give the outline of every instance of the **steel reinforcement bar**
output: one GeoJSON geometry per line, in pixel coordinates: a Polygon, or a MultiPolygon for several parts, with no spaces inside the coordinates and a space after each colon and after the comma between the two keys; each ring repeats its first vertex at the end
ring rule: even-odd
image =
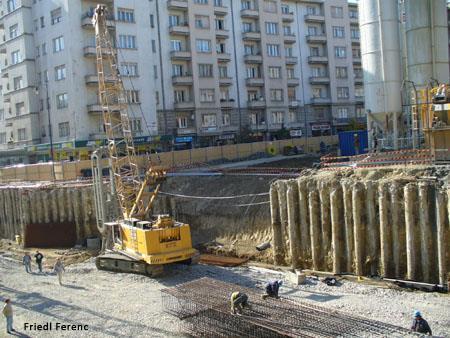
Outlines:
{"type": "Polygon", "coordinates": [[[164,310],[180,319],[180,329],[197,337],[324,337],[349,336],[357,337],[392,336],[404,337],[410,335],[408,331],[400,327],[361,317],[347,314],[334,310],[305,303],[300,303],[285,299],[276,299],[270,298],[263,300],[255,290],[208,278],[203,278],[171,288],[162,290],[162,297],[164,310]],[[233,315],[230,311],[230,294],[235,291],[245,292],[248,296],[250,308],[245,308],[241,315],[233,315]]]}

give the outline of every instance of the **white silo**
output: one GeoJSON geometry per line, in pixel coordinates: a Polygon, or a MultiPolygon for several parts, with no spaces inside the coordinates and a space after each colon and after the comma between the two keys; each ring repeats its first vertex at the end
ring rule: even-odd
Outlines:
{"type": "Polygon", "coordinates": [[[405,22],[408,74],[408,79],[414,82],[417,88],[425,88],[431,79],[435,79],[446,84],[449,80],[449,65],[448,32],[447,5],[446,0],[405,0],[406,24],[405,22]]]}
{"type": "Polygon", "coordinates": [[[398,2],[394,0],[362,0],[359,2],[360,10],[361,52],[364,75],[365,107],[368,113],[369,144],[372,148],[374,136],[391,141],[394,148],[398,149],[398,120],[402,110],[400,93],[402,84],[401,65],[401,59],[399,31],[398,2]]]}

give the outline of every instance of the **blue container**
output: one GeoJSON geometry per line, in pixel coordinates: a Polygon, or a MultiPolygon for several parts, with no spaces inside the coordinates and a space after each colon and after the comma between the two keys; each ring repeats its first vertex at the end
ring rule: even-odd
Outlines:
{"type": "Polygon", "coordinates": [[[338,133],[341,156],[349,156],[366,153],[368,152],[368,134],[367,130],[359,130],[357,131],[347,131],[338,133]]]}

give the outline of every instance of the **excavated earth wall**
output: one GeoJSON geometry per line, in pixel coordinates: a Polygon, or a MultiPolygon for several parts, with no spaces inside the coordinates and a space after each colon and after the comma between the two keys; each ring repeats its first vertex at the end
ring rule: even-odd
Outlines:
{"type": "Polygon", "coordinates": [[[270,187],[271,211],[271,219],[273,234],[273,258],[276,264],[289,264],[296,268],[306,268],[321,271],[331,271],[335,273],[352,273],[363,276],[381,276],[433,283],[446,284],[447,274],[450,270],[450,230],[449,226],[450,204],[449,170],[432,168],[402,169],[358,169],[341,172],[319,171],[306,173],[297,179],[276,181],[270,187]]]}

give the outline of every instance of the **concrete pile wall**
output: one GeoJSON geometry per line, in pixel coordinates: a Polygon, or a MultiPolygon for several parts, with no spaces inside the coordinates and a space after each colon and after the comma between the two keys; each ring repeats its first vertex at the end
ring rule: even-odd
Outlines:
{"type": "Polygon", "coordinates": [[[331,271],[335,273],[352,273],[358,275],[387,277],[444,284],[450,269],[450,231],[449,226],[450,204],[450,189],[448,185],[448,172],[434,173],[428,179],[429,171],[415,172],[408,172],[400,170],[365,170],[359,169],[350,173],[322,172],[313,173],[294,180],[280,180],[273,183],[270,188],[271,210],[271,219],[273,234],[273,257],[276,264],[290,264],[295,268],[306,268],[321,271],[331,271]]]}
{"type": "Polygon", "coordinates": [[[90,236],[97,234],[92,186],[88,185],[48,185],[12,186],[0,186],[0,237],[14,239],[16,235],[21,235],[26,246],[71,246],[90,236]]]}

